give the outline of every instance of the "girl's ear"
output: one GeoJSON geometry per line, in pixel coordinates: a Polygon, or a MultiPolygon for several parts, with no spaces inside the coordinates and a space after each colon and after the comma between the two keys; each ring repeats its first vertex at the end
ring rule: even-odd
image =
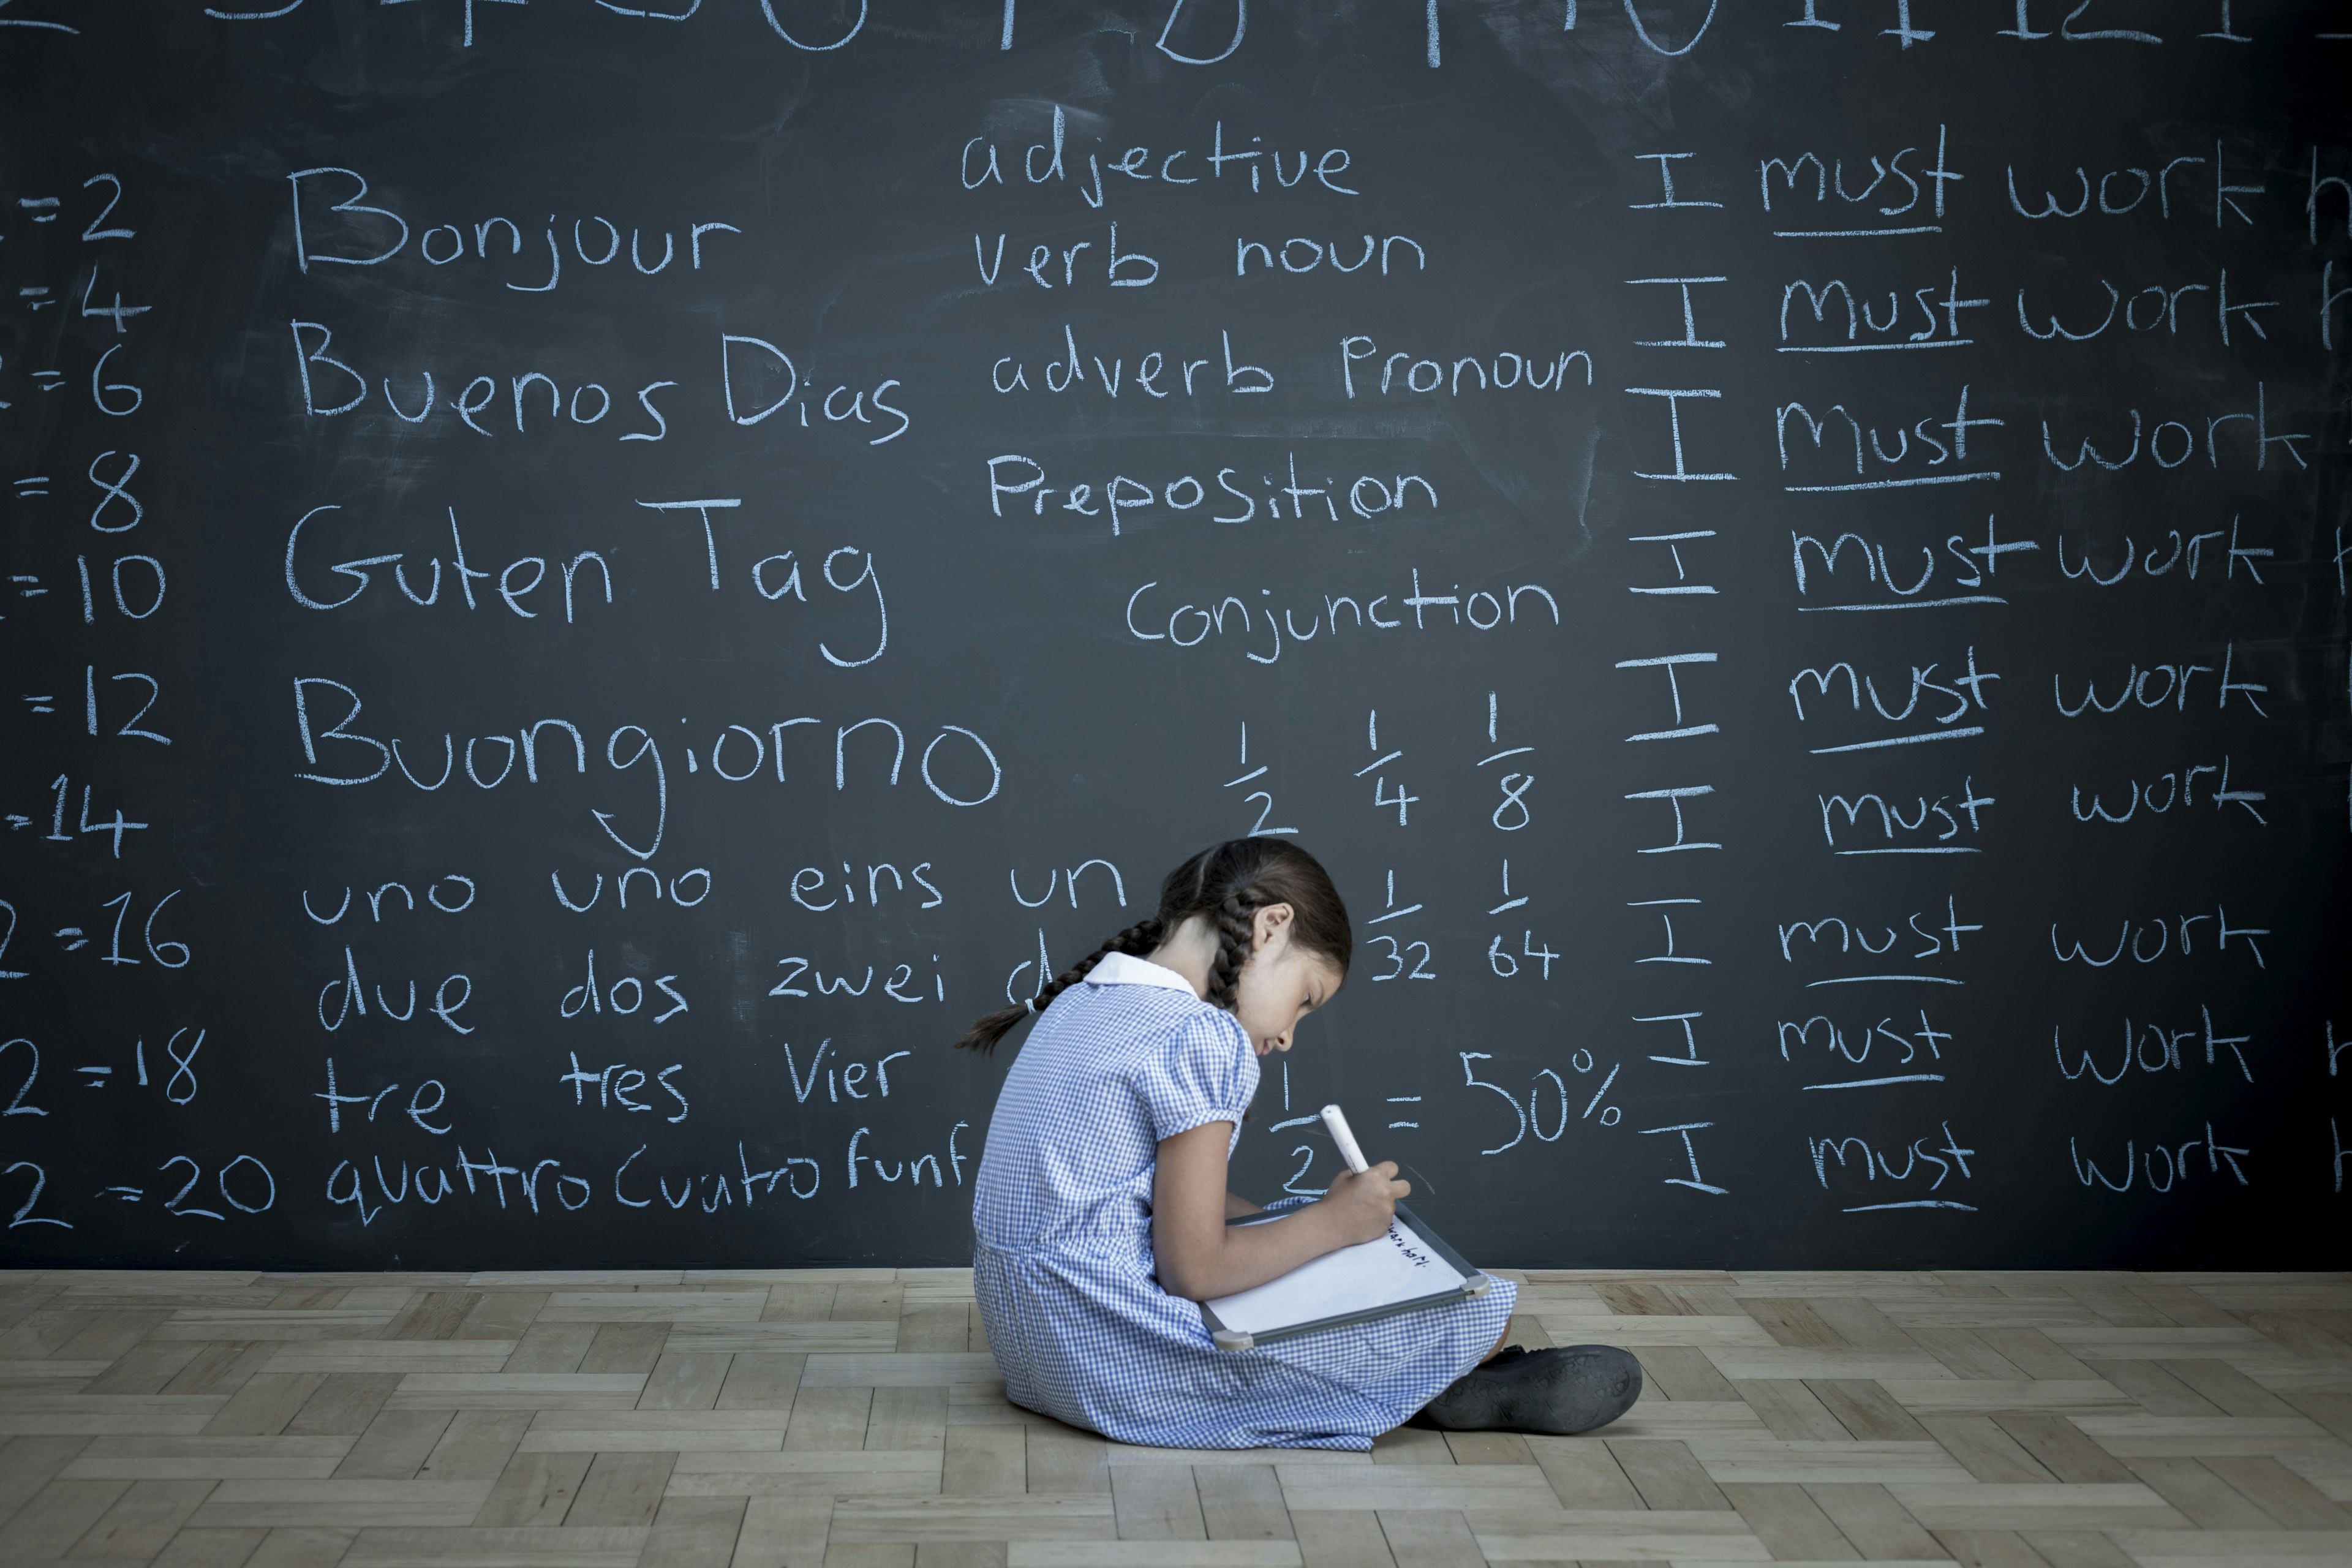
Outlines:
{"type": "Polygon", "coordinates": [[[1295,919],[1295,910],[1286,902],[1267,905],[1257,910],[1253,919],[1253,952],[1264,952],[1277,940],[1286,940],[1295,919]]]}

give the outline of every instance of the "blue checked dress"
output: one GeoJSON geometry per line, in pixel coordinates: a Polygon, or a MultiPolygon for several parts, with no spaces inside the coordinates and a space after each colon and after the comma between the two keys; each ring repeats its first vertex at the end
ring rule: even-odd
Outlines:
{"type": "Polygon", "coordinates": [[[974,1290],[992,1349],[1012,1402],[1125,1442],[1221,1450],[1273,1445],[1363,1451],[1480,1361],[1506,1327],[1517,1293],[1512,1282],[1498,1279],[1479,1298],[1456,1305],[1296,1337],[1240,1353],[1214,1348],[1195,1302],[1167,1293],[1156,1280],[1150,1212],[1158,1142],[1214,1121],[1239,1125],[1259,1081],[1258,1062],[1238,1021],[1200,999],[1180,974],[1158,965],[1114,953],[1050,1005],[1023,1046],[996,1105],[975,1184],[974,1290]]]}

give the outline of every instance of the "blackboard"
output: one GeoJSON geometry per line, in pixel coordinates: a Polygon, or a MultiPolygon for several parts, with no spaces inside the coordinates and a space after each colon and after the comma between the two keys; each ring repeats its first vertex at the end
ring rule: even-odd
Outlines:
{"type": "Polygon", "coordinates": [[[2352,8],[2285,0],[1432,0],[1425,5],[622,0],[12,0],[0,10],[0,430],[5,430],[8,706],[0,765],[0,1255],[14,1262],[367,1268],[961,1263],[972,1179],[1003,1065],[948,1049],[961,1027],[1140,916],[1163,869],[1216,837],[1293,833],[1331,867],[1359,924],[1354,979],[1265,1077],[1235,1168],[1244,1193],[1311,1194],[1336,1166],[1312,1113],[1337,1100],[1468,1257],[1491,1265],[2343,1267],[2351,1122],[2346,334],[2352,333],[2352,8]]]}

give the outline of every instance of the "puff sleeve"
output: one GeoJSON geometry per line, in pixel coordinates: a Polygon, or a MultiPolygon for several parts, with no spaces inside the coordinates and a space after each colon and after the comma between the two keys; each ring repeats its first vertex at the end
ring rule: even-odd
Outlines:
{"type": "Polygon", "coordinates": [[[1255,1057],[1239,1023],[1222,1010],[1204,1009],[1172,1025],[1139,1067],[1132,1081],[1157,1142],[1213,1121],[1231,1121],[1237,1128],[1255,1090],[1259,1076],[1255,1057]]]}

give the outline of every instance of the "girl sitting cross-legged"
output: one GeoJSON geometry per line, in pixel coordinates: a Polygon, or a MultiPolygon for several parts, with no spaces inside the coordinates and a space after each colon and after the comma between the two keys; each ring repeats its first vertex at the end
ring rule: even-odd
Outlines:
{"type": "Polygon", "coordinates": [[[1638,1362],[1604,1345],[1526,1351],[1501,1348],[1517,1289],[1504,1279],[1464,1303],[1304,1334],[1237,1353],[1214,1347],[1196,1304],[1263,1284],[1325,1253],[1381,1237],[1408,1186],[1391,1162],[1335,1178],[1326,1196],[1275,1223],[1228,1228],[1226,1219],[1258,1208],[1226,1191],[1227,1163],[1267,1052],[1289,1049],[1299,1021],[1342,988],[1353,947],[1348,914],[1328,877],[1310,855],[1281,838],[1243,838],[1209,847],[1168,875],[1156,915],[1116,935],[1025,1004],[981,1018],[957,1044],[985,1053],[1032,1013],[1040,1016],[1001,1090],[975,1183],[974,1289],[992,1349],[1013,1403],[1127,1442],[1209,1449],[1275,1445],[1360,1450],[1419,1411],[1443,1428],[1575,1433],[1605,1425],[1632,1406],[1643,1387],[1638,1362]]]}

